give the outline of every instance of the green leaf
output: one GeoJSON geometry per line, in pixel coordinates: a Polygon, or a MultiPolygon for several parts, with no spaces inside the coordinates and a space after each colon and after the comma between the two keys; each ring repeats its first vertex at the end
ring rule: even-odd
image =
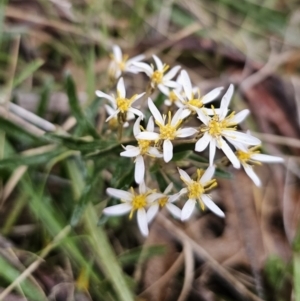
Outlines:
{"type": "Polygon", "coordinates": [[[98,198],[100,192],[99,189],[103,181],[101,173],[100,174],[99,169],[97,175],[95,175],[93,179],[86,184],[82,192],[82,194],[78,203],[75,207],[71,217],[70,223],[72,227],[75,227],[78,223],[82,216],[88,204],[88,203],[92,202],[95,197],[95,194],[98,198]]]}
{"type": "Polygon", "coordinates": [[[162,245],[157,245],[155,246],[143,247],[139,247],[129,250],[126,251],[118,256],[118,259],[121,264],[127,266],[125,265],[135,264],[139,259],[142,255],[143,262],[150,258],[161,255],[165,254],[166,250],[166,247],[162,245]]]}
{"type": "Polygon", "coordinates": [[[74,81],[73,80],[70,74],[67,74],[66,79],[66,89],[69,100],[70,107],[73,115],[76,119],[79,126],[84,135],[86,132],[96,138],[100,138],[94,127],[87,118],[83,112],[78,99],[74,81]]]}
{"type": "Polygon", "coordinates": [[[44,143],[49,141],[43,136],[37,136],[27,131],[22,127],[20,127],[14,123],[9,120],[5,119],[4,118],[0,116],[0,126],[1,130],[5,131],[5,132],[9,137],[13,137],[19,141],[30,142],[42,142],[44,143]]]}
{"type": "Polygon", "coordinates": [[[191,151],[182,151],[180,152],[174,153],[172,160],[172,161],[177,162],[175,161],[180,161],[185,159],[188,158],[191,153],[191,151]]]}
{"type": "Polygon", "coordinates": [[[46,164],[51,160],[57,156],[61,155],[61,154],[66,151],[62,149],[53,149],[53,150],[36,155],[29,156],[21,155],[17,155],[13,157],[0,160],[0,169],[13,169],[21,165],[31,166],[35,166],[39,165],[46,164]]]}
{"type": "Polygon", "coordinates": [[[120,142],[113,140],[103,140],[97,139],[92,141],[88,141],[84,139],[67,136],[63,136],[54,134],[47,134],[46,137],[48,137],[52,140],[60,143],[66,147],[72,150],[77,150],[83,152],[87,157],[103,155],[109,153],[114,152],[119,153],[121,150],[121,146],[120,142]]]}
{"type": "Polygon", "coordinates": [[[49,81],[45,82],[41,92],[40,98],[36,112],[37,115],[42,117],[45,115],[50,97],[50,93],[52,86],[52,81],[49,81]]]}
{"type": "Polygon", "coordinates": [[[30,76],[44,64],[44,62],[43,60],[38,58],[34,61],[30,63],[21,71],[19,75],[16,76],[14,80],[13,85],[14,88],[20,84],[26,79],[30,76]]]}
{"type": "Polygon", "coordinates": [[[173,152],[174,154],[178,152],[189,151],[190,151],[194,150],[195,146],[195,143],[180,143],[182,144],[175,145],[173,149],[173,152]]]}
{"type": "Polygon", "coordinates": [[[160,170],[161,169],[157,169],[155,173],[154,171],[154,176],[155,176],[161,192],[163,192],[166,188],[168,185],[168,183],[160,170]]]}

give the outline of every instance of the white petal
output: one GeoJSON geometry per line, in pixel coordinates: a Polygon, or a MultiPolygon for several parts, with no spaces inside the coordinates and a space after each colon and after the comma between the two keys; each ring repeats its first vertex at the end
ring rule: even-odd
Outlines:
{"type": "Polygon", "coordinates": [[[114,216],[123,215],[130,212],[132,208],[131,204],[129,203],[123,203],[121,204],[120,204],[105,208],[103,211],[103,212],[105,215],[109,215],[114,216]]]}
{"type": "Polygon", "coordinates": [[[224,218],[225,216],[224,212],[206,195],[204,193],[201,197],[201,199],[207,208],[215,214],[220,217],[224,218]]]}
{"type": "Polygon", "coordinates": [[[168,203],[172,203],[178,200],[181,195],[180,191],[179,193],[177,193],[169,197],[168,202],[168,203]]]}
{"type": "Polygon", "coordinates": [[[142,155],[140,155],[136,157],[135,164],[135,173],[134,175],[136,183],[139,184],[143,182],[144,180],[145,171],[145,167],[144,160],[142,155]]]}
{"type": "Polygon", "coordinates": [[[145,194],[147,192],[147,188],[145,184],[145,182],[141,182],[139,185],[139,194],[145,194]]]}
{"type": "Polygon", "coordinates": [[[164,191],[163,193],[167,195],[168,194],[170,193],[173,188],[173,183],[171,182],[164,191]]]}
{"type": "Polygon", "coordinates": [[[280,157],[267,155],[263,154],[254,154],[251,156],[251,160],[252,159],[262,162],[271,163],[279,163],[284,162],[284,159],[280,157]]]}
{"type": "Polygon", "coordinates": [[[261,182],[259,178],[255,173],[252,167],[253,166],[251,166],[247,164],[243,164],[244,169],[246,173],[252,180],[256,186],[261,186],[261,182]]]}
{"type": "Polygon", "coordinates": [[[146,212],[144,208],[142,208],[137,210],[137,219],[138,225],[142,235],[144,236],[148,236],[149,232],[148,227],[147,217],[146,212]]]}
{"type": "Polygon", "coordinates": [[[177,137],[181,138],[191,136],[197,133],[199,131],[193,128],[182,128],[184,129],[180,129],[176,131],[176,137],[177,137]]]}
{"type": "MultiPolygon", "coordinates": [[[[180,69],[182,67],[178,66],[173,67],[169,72],[167,72],[163,78],[164,83],[166,81],[167,81],[171,80],[173,77],[174,79],[174,77],[180,69]]],[[[178,83],[177,82],[175,87],[178,87],[178,83]]]]}
{"type": "Polygon", "coordinates": [[[181,219],[181,212],[180,208],[179,208],[173,204],[171,203],[167,203],[166,206],[167,209],[175,218],[180,219],[181,219]]]}
{"type": "Polygon", "coordinates": [[[136,95],[135,96],[132,100],[132,104],[133,103],[144,95],[145,95],[146,92],[141,93],[136,95]]]}
{"type": "Polygon", "coordinates": [[[144,115],[140,110],[130,107],[128,110],[128,112],[130,112],[134,114],[135,115],[142,117],[143,120],[144,116],[144,115]]]}
{"type": "Polygon", "coordinates": [[[151,116],[148,121],[148,123],[146,129],[147,131],[152,132],[154,131],[154,123],[153,116],[151,116]]]}
{"type": "Polygon", "coordinates": [[[160,90],[164,95],[169,96],[170,92],[170,89],[164,86],[162,86],[160,90]]]}
{"type": "Polygon", "coordinates": [[[242,143],[230,138],[226,137],[226,138],[228,141],[229,142],[238,150],[241,150],[245,152],[248,152],[248,146],[243,144],[242,143]]]}
{"type": "Polygon", "coordinates": [[[240,132],[231,130],[222,130],[222,135],[229,138],[237,141],[247,145],[257,145],[261,144],[261,141],[257,138],[253,136],[249,135],[245,133],[240,132]]]}
{"type": "Polygon", "coordinates": [[[181,221],[184,221],[188,219],[191,215],[195,207],[196,203],[195,199],[189,199],[185,204],[182,209],[181,214],[181,221]]]}
{"type": "Polygon", "coordinates": [[[119,154],[121,155],[119,156],[128,157],[135,157],[139,155],[140,155],[140,151],[139,147],[135,147],[133,148],[127,149],[119,154]]]}
{"type": "Polygon", "coordinates": [[[220,138],[220,147],[223,151],[232,164],[235,168],[240,168],[240,162],[233,151],[232,150],[224,139],[220,138]]]}
{"type": "Polygon", "coordinates": [[[221,111],[219,115],[221,120],[225,118],[226,114],[227,114],[228,106],[232,97],[234,91],[234,87],[231,83],[227,91],[223,97],[221,101],[221,103],[220,107],[221,111]]]}
{"type": "Polygon", "coordinates": [[[211,142],[212,138],[206,131],[203,136],[204,137],[202,137],[197,141],[195,145],[195,149],[197,152],[201,152],[205,149],[206,149],[209,143],[211,142]]]}
{"type": "Polygon", "coordinates": [[[146,140],[159,140],[160,135],[158,133],[145,131],[143,132],[142,132],[136,136],[137,139],[146,140]]]}
{"type": "Polygon", "coordinates": [[[118,96],[122,98],[126,98],[126,92],[124,82],[123,77],[121,77],[118,82],[117,85],[118,96]]]}
{"type": "Polygon", "coordinates": [[[106,111],[109,116],[114,114],[116,110],[109,106],[110,105],[105,104],[104,106],[106,110],[106,111]]]}
{"type": "Polygon", "coordinates": [[[173,146],[171,141],[169,140],[165,140],[163,144],[163,154],[164,160],[166,163],[170,161],[172,159],[173,155],[173,146]]]}
{"type": "Polygon", "coordinates": [[[183,109],[181,108],[177,110],[173,117],[171,121],[171,126],[176,126],[178,123],[180,121],[183,109]]]}
{"type": "Polygon", "coordinates": [[[235,115],[234,117],[230,119],[230,123],[237,124],[241,123],[249,114],[251,112],[247,109],[246,109],[244,110],[243,110],[235,115]]]}
{"type": "Polygon", "coordinates": [[[141,70],[141,71],[146,73],[148,77],[151,77],[153,73],[153,69],[148,64],[141,62],[134,62],[133,61],[132,66],[134,66],[141,70]]]}
{"type": "Polygon", "coordinates": [[[158,212],[159,210],[159,204],[157,203],[155,203],[151,205],[146,214],[147,214],[147,222],[150,223],[151,223],[151,222],[154,218],[158,212]]]}
{"type": "Polygon", "coordinates": [[[112,119],[115,118],[116,118],[117,114],[121,111],[119,110],[115,110],[113,114],[106,118],[108,119],[104,120],[107,122],[112,119]]]}
{"type": "Polygon", "coordinates": [[[122,56],[122,52],[119,46],[117,45],[113,45],[112,50],[113,50],[113,54],[114,58],[117,62],[121,62],[123,58],[122,56]]]}
{"type": "Polygon", "coordinates": [[[146,197],[147,203],[150,204],[157,200],[161,198],[164,198],[165,196],[164,194],[160,193],[152,193],[146,197]]]}
{"type": "Polygon", "coordinates": [[[216,88],[211,91],[205,95],[203,96],[202,101],[205,104],[210,102],[217,98],[220,94],[223,89],[223,87],[220,87],[216,88]]]}
{"type": "Polygon", "coordinates": [[[140,115],[135,122],[133,128],[133,132],[135,137],[136,136],[141,132],[140,127],[140,122],[142,118],[140,115]]]}
{"type": "Polygon", "coordinates": [[[145,59],[145,55],[142,54],[140,55],[135,56],[130,59],[127,60],[126,65],[129,66],[134,62],[139,62],[144,59],[145,59]]]}
{"type": "MultiPolygon", "coordinates": [[[[219,115],[221,111],[219,110],[221,109],[216,108],[212,109],[206,108],[202,108],[202,109],[206,115],[215,115],[215,114],[219,115]]],[[[227,111],[226,114],[224,115],[227,115],[227,111]]]]}
{"type": "Polygon", "coordinates": [[[151,156],[157,157],[158,158],[162,158],[163,156],[163,154],[155,147],[150,147],[149,146],[148,151],[147,153],[151,156]]]}
{"type": "Polygon", "coordinates": [[[157,70],[162,71],[163,69],[163,64],[161,60],[155,55],[152,55],[153,58],[155,62],[157,69],[157,70]]]}
{"type": "Polygon", "coordinates": [[[149,110],[150,110],[152,114],[156,121],[157,120],[160,124],[164,124],[164,120],[163,120],[162,116],[157,108],[153,102],[151,98],[148,98],[148,104],[149,110]]]}
{"type": "Polygon", "coordinates": [[[200,184],[204,185],[206,183],[211,180],[213,176],[215,171],[215,167],[213,166],[209,166],[211,167],[208,167],[202,176],[200,180],[200,184]]]}
{"type": "Polygon", "coordinates": [[[195,108],[196,111],[198,115],[198,119],[199,119],[206,125],[208,125],[210,121],[211,118],[205,114],[205,112],[201,109],[195,108]]]}
{"type": "Polygon", "coordinates": [[[164,105],[169,106],[173,105],[172,104],[172,102],[168,99],[167,98],[164,102],[164,105]]]}
{"type": "Polygon", "coordinates": [[[183,170],[179,168],[178,169],[180,176],[184,182],[188,183],[192,182],[192,181],[188,174],[183,170]]]}
{"type": "Polygon", "coordinates": [[[116,102],[115,98],[110,95],[107,94],[99,90],[98,90],[95,92],[98,97],[103,98],[104,98],[110,101],[113,106],[117,105],[116,104],[116,102]]]}
{"type": "Polygon", "coordinates": [[[192,111],[191,110],[187,108],[188,109],[185,109],[183,110],[181,115],[181,119],[184,119],[190,115],[192,111]]]}
{"type": "Polygon", "coordinates": [[[173,90],[174,93],[179,100],[183,102],[185,101],[185,99],[182,94],[178,91],[177,90],[173,90]]]}
{"type": "Polygon", "coordinates": [[[192,86],[190,78],[188,74],[185,70],[182,70],[180,74],[180,80],[181,82],[186,96],[188,100],[192,99],[192,86]]]}
{"type": "Polygon", "coordinates": [[[210,142],[209,151],[209,158],[210,166],[214,165],[213,164],[214,159],[216,150],[216,141],[213,137],[210,142]]]}
{"type": "Polygon", "coordinates": [[[160,90],[163,85],[167,87],[175,89],[179,87],[178,86],[177,82],[176,82],[172,80],[164,80],[163,78],[163,84],[159,84],[158,87],[160,90]]]}
{"type": "Polygon", "coordinates": [[[118,189],[112,188],[107,188],[106,190],[107,194],[115,198],[120,199],[126,201],[131,201],[133,197],[132,194],[126,191],[118,189]]]}
{"type": "Polygon", "coordinates": [[[130,121],[131,120],[135,119],[135,115],[131,112],[128,111],[127,113],[126,120],[130,121]]]}

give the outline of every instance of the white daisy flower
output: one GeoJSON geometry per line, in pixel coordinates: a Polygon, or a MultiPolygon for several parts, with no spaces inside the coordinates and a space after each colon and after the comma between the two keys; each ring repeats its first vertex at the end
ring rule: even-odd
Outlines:
{"type": "Polygon", "coordinates": [[[137,94],[133,95],[130,99],[126,98],[126,91],[123,78],[121,77],[118,82],[117,85],[117,97],[112,96],[98,90],[96,91],[96,95],[99,97],[107,99],[111,104],[114,110],[110,116],[105,120],[108,121],[113,118],[117,117],[119,121],[123,123],[127,121],[128,112],[129,113],[131,113],[135,115],[140,116],[143,118],[143,113],[139,110],[135,108],[132,108],[131,105],[137,100],[142,97],[145,93],[137,94]]]}
{"type": "Polygon", "coordinates": [[[181,126],[182,118],[181,120],[182,109],[179,109],[174,115],[172,119],[171,115],[171,111],[168,112],[168,121],[166,122],[167,115],[161,115],[161,114],[151,99],[152,98],[148,98],[148,105],[151,112],[154,117],[155,121],[159,128],[160,133],[151,132],[147,131],[141,132],[137,137],[138,139],[159,141],[163,141],[163,157],[165,162],[169,162],[173,156],[173,145],[171,141],[177,138],[182,138],[194,135],[198,130],[191,128],[179,128],[180,124],[181,126]]]}
{"type": "Polygon", "coordinates": [[[280,163],[284,162],[284,159],[280,157],[262,154],[261,155],[259,150],[260,146],[249,147],[240,143],[234,143],[235,148],[237,149],[236,154],[237,157],[244,169],[247,175],[249,176],[256,186],[261,186],[261,182],[259,178],[254,171],[253,168],[254,165],[261,165],[261,163],[280,163]]]}
{"type": "Polygon", "coordinates": [[[146,187],[144,182],[139,185],[139,193],[135,193],[133,188],[128,192],[123,190],[112,188],[107,188],[107,194],[122,201],[122,203],[120,204],[105,208],[102,212],[106,215],[113,216],[118,216],[126,214],[130,212],[129,218],[133,218],[132,217],[135,211],[137,211],[137,220],[139,228],[143,236],[147,236],[149,232],[148,227],[148,223],[147,219],[146,208],[154,201],[161,196],[161,194],[155,193],[151,190],[146,187]]]}
{"type": "Polygon", "coordinates": [[[180,196],[180,193],[172,194],[174,195],[169,195],[169,194],[173,188],[173,183],[170,183],[163,193],[160,198],[156,199],[151,205],[147,212],[147,219],[149,224],[154,218],[158,212],[160,208],[161,208],[165,207],[175,218],[180,219],[181,217],[181,211],[178,207],[173,204],[173,202],[177,201],[180,196]]]}
{"type": "Polygon", "coordinates": [[[181,77],[180,74],[177,78],[176,83],[177,83],[177,87],[173,89],[163,86],[160,87],[161,92],[168,97],[164,102],[164,103],[166,106],[170,106],[173,104],[175,104],[178,108],[183,107],[183,105],[178,96],[176,95],[182,93],[183,87],[181,81],[181,77]]]}
{"type": "Polygon", "coordinates": [[[222,99],[220,108],[218,114],[215,110],[213,117],[209,117],[202,109],[196,109],[199,119],[205,124],[199,129],[204,134],[197,142],[195,146],[196,151],[200,152],[207,148],[210,144],[209,157],[210,165],[213,165],[216,148],[222,149],[235,168],[240,168],[240,162],[232,150],[223,138],[225,138],[232,143],[237,142],[249,145],[257,145],[261,143],[259,139],[249,134],[236,131],[236,125],[243,121],[249,113],[248,109],[243,110],[237,114],[233,112],[226,117],[228,106],[234,91],[233,85],[230,86],[226,93],[222,99]]]}
{"type": "MultiPolygon", "coordinates": [[[[109,127],[114,129],[118,127],[118,120],[116,115],[114,115],[115,111],[113,108],[106,104],[104,106],[106,111],[108,115],[109,116],[113,115],[115,116],[108,121],[109,125],[109,127]]],[[[124,128],[128,127],[129,125],[128,121],[135,119],[135,115],[128,111],[126,121],[123,125],[124,128]]]]}
{"type": "MultiPolygon", "coordinates": [[[[129,157],[136,157],[135,162],[135,179],[136,183],[140,184],[144,181],[145,169],[145,165],[143,156],[146,155],[153,157],[161,158],[163,156],[161,152],[155,147],[151,145],[153,141],[137,139],[138,146],[134,146],[128,145],[125,147],[125,151],[121,152],[120,156],[129,157]]],[[[133,128],[134,136],[137,137],[141,133],[140,126],[141,116],[136,121],[133,128]]],[[[154,126],[153,117],[151,116],[148,122],[146,129],[149,133],[154,131],[154,126]]]]}
{"type": "Polygon", "coordinates": [[[163,86],[167,87],[176,88],[178,84],[174,81],[172,79],[177,73],[181,67],[177,66],[173,67],[170,71],[166,73],[166,72],[169,68],[169,66],[165,64],[163,64],[161,60],[155,55],[153,55],[153,59],[154,59],[156,66],[156,70],[152,64],[150,65],[140,62],[136,62],[132,64],[138,68],[141,72],[145,72],[148,77],[150,78],[151,82],[151,87],[154,88],[158,87],[162,92],[163,86]]]}
{"type": "Polygon", "coordinates": [[[212,178],[214,174],[215,170],[215,166],[211,166],[205,171],[197,168],[197,177],[196,181],[192,180],[186,172],[178,168],[180,175],[181,180],[185,183],[187,187],[182,189],[179,194],[188,194],[188,200],[182,209],[181,216],[181,220],[184,221],[190,217],[194,210],[197,200],[200,206],[203,211],[206,207],[215,214],[221,217],[225,217],[224,213],[210,198],[208,194],[205,193],[216,186],[217,186],[216,180],[212,178]]]}
{"type": "MultiPolygon", "coordinates": [[[[174,92],[183,104],[185,108],[183,112],[183,118],[185,118],[191,114],[192,112],[196,112],[195,108],[201,109],[199,108],[201,108],[206,104],[211,102],[217,98],[220,94],[223,89],[223,87],[219,87],[214,89],[210,92],[203,96],[200,95],[200,90],[197,88],[192,88],[192,86],[190,78],[188,74],[185,70],[182,70],[180,74],[180,78],[184,90],[184,94],[181,94],[176,91],[174,91],[174,92]]],[[[211,109],[207,109],[205,108],[207,114],[211,116],[212,112],[211,109]]]]}
{"type": "Polygon", "coordinates": [[[108,71],[110,77],[115,79],[119,78],[122,74],[126,72],[137,73],[138,71],[133,65],[134,62],[139,62],[145,58],[145,56],[143,55],[139,55],[134,57],[130,59],[128,59],[128,55],[123,55],[121,50],[119,46],[115,45],[112,48],[111,61],[109,66],[108,71]]]}

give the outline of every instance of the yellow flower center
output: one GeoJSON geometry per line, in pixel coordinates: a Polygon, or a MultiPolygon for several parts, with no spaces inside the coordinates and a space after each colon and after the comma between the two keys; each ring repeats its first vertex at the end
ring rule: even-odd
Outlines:
{"type": "Polygon", "coordinates": [[[144,208],[148,205],[147,200],[147,196],[154,192],[156,190],[150,190],[143,194],[135,194],[133,187],[130,188],[132,195],[134,195],[134,196],[131,203],[132,204],[132,208],[129,217],[131,219],[133,215],[133,213],[137,210],[144,208]]]}
{"type": "Polygon", "coordinates": [[[109,127],[112,129],[116,129],[117,128],[119,124],[117,118],[113,118],[109,120],[108,123],[109,127]]]}
{"type": "Polygon", "coordinates": [[[192,99],[188,101],[187,104],[188,105],[193,106],[199,108],[203,107],[203,101],[202,103],[201,99],[192,99]]]}
{"type": "Polygon", "coordinates": [[[168,197],[162,197],[164,198],[160,198],[158,201],[160,207],[164,207],[167,203],[168,201],[168,197]]]}
{"type": "MultiPolygon", "coordinates": [[[[175,139],[177,130],[183,120],[180,119],[175,126],[171,125],[172,118],[171,117],[171,113],[169,110],[168,115],[168,123],[164,125],[165,124],[160,124],[160,123],[156,121],[156,124],[159,126],[160,130],[160,139],[165,140],[173,140],[175,139]]],[[[164,119],[166,118],[166,115],[163,115],[164,119]]]]}
{"type": "Polygon", "coordinates": [[[124,71],[125,69],[126,63],[128,59],[129,56],[126,54],[124,54],[122,58],[122,61],[117,63],[119,64],[118,65],[121,71],[124,71]]]}
{"type": "Polygon", "coordinates": [[[204,187],[199,183],[195,181],[191,181],[193,182],[189,184],[187,188],[188,188],[188,195],[189,199],[195,199],[201,196],[204,192],[204,187]]]}
{"type": "Polygon", "coordinates": [[[251,157],[253,154],[257,154],[261,152],[257,150],[260,146],[255,146],[250,148],[249,148],[248,152],[246,152],[239,150],[236,151],[236,154],[239,160],[243,163],[250,163],[254,164],[261,165],[261,162],[256,161],[251,159],[251,157]]]}
{"type": "Polygon", "coordinates": [[[179,99],[177,97],[173,90],[169,93],[169,100],[173,103],[179,99]]]}
{"type": "Polygon", "coordinates": [[[153,141],[147,140],[142,140],[138,139],[137,141],[141,152],[141,155],[143,155],[147,153],[150,146],[152,142],[153,141]]]}
{"type": "MultiPolygon", "coordinates": [[[[219,115],[217,115],[215,111],[214,111],[214,115],[209,122],[208,126],[204,126],[202,130],[203,132],[207,132],[206,131],[212,136],[215,138],[217,138],[222,135],[222,131],[225,130],[231,130],[235,131],[236,129],[236,123],[235,123],[230,120],[234,117],[235,113],[236,112],[233,112],[228,116],[222,120],[219,120],[219,115]]],[[[214,109],[213,105],[212,107],[213,111],[214,109]]]]}
{"type": "Polygon", "coordinates": [[[130,108],[132,103],[135,99],[137,95],[138,94],[133,95],[130,99],[120,97],[119,94],[120,94],[118,91],[118,96],[116,100],[117,106],[121,113],[123,113],[127,112],[129,108],[130,108]]]}
{"type": "Polygon", "coordinates": [[[154,71],[151,77],[151,81],[156,85],[160,84],[161,82],[162,84],[162,81],[164,74],[169,68],[169,66],[165,64],[163,67],[162,71],[158,70],[154,71]]]}

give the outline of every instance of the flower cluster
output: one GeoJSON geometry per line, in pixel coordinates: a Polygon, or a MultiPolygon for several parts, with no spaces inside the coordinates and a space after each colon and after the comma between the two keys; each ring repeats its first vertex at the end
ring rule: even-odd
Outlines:
{"type": "Polygon", "coordinates": [[[155,65],[140,62],[145,58],[141,55],[130,59],[122,54],[122,50],[117,46],[113,46],[112,63],[109,68],[109,77],[117,81],[116,90],[116,96],[107,94],[101,91],[96,91],[97,96],[108,100],[110,106],[106,105],[106,110],[109,115],[106,120],[121,128],[129,125],[134,116],[138,116],[133,125],[133,135],[136,141],[136,145],[126,145],[120,155],[124,157],[134,158],[135,166],[134,180],[140,186],[137,193],[132,187],[129,192],[120,189],[108,188],[106,194],[121,200],[121,204],[108,207],[102,211],[107,215],[122,215],[128,213],[130,218],[137,212],[137,221],[141,232],[144,236],[148,235],[148,224],[152,221],[159,210],[164,207],[176,218],[185,221],[192,215],[197,203],[202,210],[208,209],[220,217],[225,217],[224,212],[212,201],[208,192],[218,185],[213,178],[216,166],[215,155],[217,149],[221,149],[234,168],[238,168],[242,165],[246,173],[256,185],[260,187],[261,183],[252,166],[267,162],[282,162],[283,158],[260,154],[258,150],[261,143],[259,139],[253,136],[249,131],[245,133],[238,130],[238,125],[251,113],[246,109],[237,113],[229,110],[229,105],[235,89],[231,83],[221,100],[219,108],[207,105],[218,98],[224,87],[217,87],[202,97],[199,88],[193,86],[188,74],[184,69],[178,74],[181,66],[176,66],[169,70],[169,65],[163,63],[157,56],[153,55],[155,65]],[[190,143],[194,143],[194,151],[199,154],[209,148],[209,156],[207,170],[197,169],[194,177],[190,177],[187,172],[182,169],[178,168],[178,174],[183,183],[182,189],[172,194],[173,186],[171,182],[162,194],[146,187],[145,182],[152,163],[158,160],[168,163],[173,159],[173,144],[186,143],[186,139],[190,143]],[[136,73],[144,72],[149,78],[149,83],[145,92],[127,98],[124,80],[122,76],[126,72],[136,73]],[[151,114],[145,129],[140,124],[147,115],[142,106],[133,106],[139,98],[143,105],[146,100],[151,114]],[[158,91],[162,93],[165,97],[163,113],[161,108],[157,106],[153,100],[158,91]],[[181,209],[173,203],[183,198],[187,200],[181,209]],[[186,126],[187,123],[191,124],[192,119],[197,126],[186,126]],[[178,73],[177,80],[173,79],[178,73]]]}

